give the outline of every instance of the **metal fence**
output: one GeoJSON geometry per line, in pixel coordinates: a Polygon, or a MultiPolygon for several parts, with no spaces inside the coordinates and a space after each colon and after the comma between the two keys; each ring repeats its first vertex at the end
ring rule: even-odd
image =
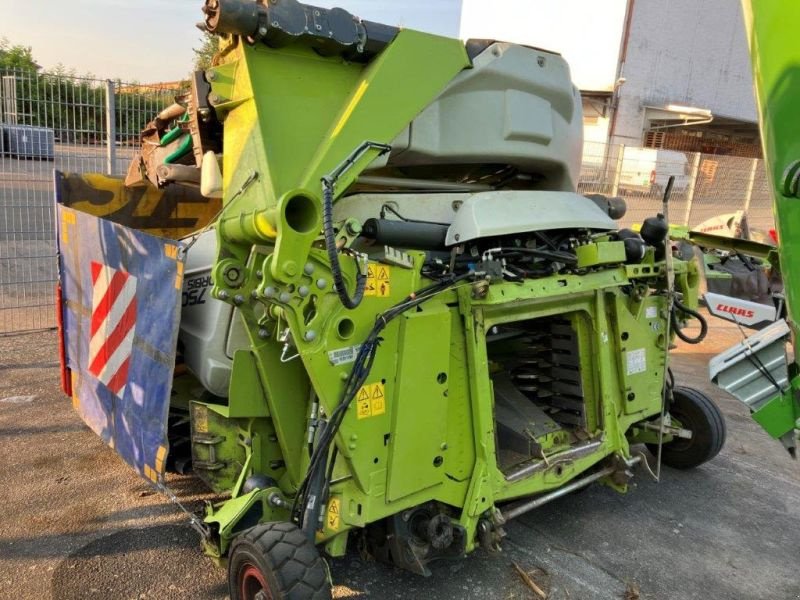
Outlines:
{"type": "Polygon", "coordinates": [[[0,71],[0,332],[13,332],[54,326],[54,283],[56,279],[54,216],[53,169],[68,172],[96,172],[115,175],[124,174],[135,152],[139,131],[162,108],[173,101],[174,91],[109,81],[30,72],[0,71]]]}
{"type": "MultiPolygon", "coordinates": [[[[95,172],[122,175],[134,154],[140,129],[162,108],[172,102],[175,91],[118,82],[35,73],[0,71],[0,130],[7,133],[0,140],[0,333],[51,327],[54,323],[54,284],[56,276],[52,169],[70,172],[95,172]],[[38,157],[19,156],[6,147],[28,135],[43,135],[38,157]],[[9,131],[18,137],[11,141],[9,131]]],[[[773,225],[770,196],[763,160],[656,149],[616,147],[586,143],[578,188],[583,193],[593,192],[624,196],[629,208],[622,225],[638,223],[660,211],[662,190],[670,174],[677,177],[670,218],[671,222],[696,226],[710,217],[745,209],[751,228],[771,229],[773,225]]]]}
{"type": "Polygon", "coordinates": [[[670,206],[670,219],[671,223],[696,227],[711,218],[738,211],[745,211],[750,228],[768,230],[774,227],[771,193],[763,159],[706,154],[663,149],[615,146],[586,142],[578,187],[581,193],[599,193],[622,196],[627,201],[628,211],[620,223],[626,226],[640,223],[646,218],[660,212],[664,188],[670,175],[676,178],[670,206]]]}

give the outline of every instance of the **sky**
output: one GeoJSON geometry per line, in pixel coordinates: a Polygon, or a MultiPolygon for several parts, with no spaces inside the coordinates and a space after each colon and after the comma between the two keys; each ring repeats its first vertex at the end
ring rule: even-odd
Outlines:
{"type": "MultiPolygon", "coordinates": [[[[202,20],[202,0],[30,0],[0,0],[0,38],[6,37],[14,44],[32,46],[35,59],[45,68],[52,68],[60,63],[82,74],[91,73],[98,77],[145,83],[183,79],[191,70],[194,57],[192,49],[200,46],[200,33],[195,24],[202,20]]],[[[325,7],[340,6],[363,18],[457,37],[461,0],[308,0],[309,4],[325,7]]]]}
{"type": "Polygon", "coordinates": [[[534,46],[561,53],[570,65],[573,81],[580,89],[611,91],[615,82],[627,0],[503,0],[463,0],[460,31],[460,38],[491,38],[534,46]]]}
{"type": "MultiPolygon", "coordinates": [[[[200,46],[200,33],[194,25],[202,19],[201,0],[26,0],[0,0],[0,37],[6,37],[14,44],[32,46],[35,59],[47,70],[61,64],[81,75],[90,73],[98,77],[147,83],[184,79],[193,66],[193,49],[200,46]]],[[[579,87],[598,89],[594,81],[613,79],[618,49],[625,0],[482,0],[462,0],[450,0],[309,0],[310,4],[326,7],[340,6],[363,18],[454,37],[494,37],[560,51],[573,63],[573,73],[595,74],[584,78],[593,85],[578,81],[579,87]],[[610,37],[612,48],[600,52],[585,41],[610,37]]]]}

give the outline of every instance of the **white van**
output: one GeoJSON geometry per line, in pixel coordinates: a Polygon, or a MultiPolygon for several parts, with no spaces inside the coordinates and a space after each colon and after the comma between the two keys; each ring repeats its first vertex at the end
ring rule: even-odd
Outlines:
{"type": "Polygon", "coordinates": [[[659,195],[663,192],[670,176],[675,176],[675,182],[673,188],[673,193],[684,193],[688,187],[691,173],[691,166],[685,153],[679,151],[649,148],[625,147],[619,181],[619,193],[655,194],[659,195]]]}

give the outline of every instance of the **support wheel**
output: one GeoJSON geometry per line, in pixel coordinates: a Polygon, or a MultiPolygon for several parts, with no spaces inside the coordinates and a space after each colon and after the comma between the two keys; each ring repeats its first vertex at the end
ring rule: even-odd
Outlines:
{"type": "MultiPolygon", "coordinates": [[[[682,428],[692,431],[693,435],[691,439],[676,438],[662,446],[662,461],[665,465],[678,469],[692,469],[714,458],[723,447],[726,436],[726,427],[722,413],[716,405],[709,397],[697,390],[685,387],[675,387],[673,391],[673,401],[669,409],[670,415],[679,422],[682,428]]],[[[658,451],[657,444],[647,444],[648,449],[656,456],[658,451]]]]}
{"type": "Polygon", "coordinates": [[[317,549],[301,530],[290,522],[273,522],[259,525],[240,535],[233,542],[228,563],[228,581],[231,600],[328,600],[332,597],[326,566],[317,549]]]}

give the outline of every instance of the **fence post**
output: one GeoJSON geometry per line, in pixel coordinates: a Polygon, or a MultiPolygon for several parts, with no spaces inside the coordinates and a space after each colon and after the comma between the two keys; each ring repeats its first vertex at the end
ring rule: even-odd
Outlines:
{"type": "Polygon", "coordinates": [[[0,96],[2,100],[3,107],[0,111],[4,123],[8,125],[18,125],[18,120],[19,114],[18,110],[17,87],[17,80],[18,72],[12,70],[10,75],[4,74],[0,82],[0,96]]]}
{"type": "Polygon", "coordinates": [[[620,145],[618,148],[617,158],[615,168],[613,183],[610,196],[616,196],[618,193],[619,184],[622,170],[624,157],[625,147],[624,145],[620,145]]]}
{"type": "Polygon", "coordinates": [[[695,193],[697,180],[699,173],[699,168],[701,157],[701,153],[694,153],[689,182],[687,190],[686,207],[683,225],[688,226],[695,193]]]}
{"type": "Polygon", "coordinates": [[[752,161],[749,176],[743,208],[743,210],[746,214],[748,212],[750,207],[754,185],[755,180],[758,167],[759,159],[755,158],[752,161]]]}
{"type": "Polygon", "coordinates": [[[115,87],[115,83],[111,80],[106,80],[106,127],[107,145],[106,170],[108,175],[115,175],[116,165],[116,122],[115,87]]]}

